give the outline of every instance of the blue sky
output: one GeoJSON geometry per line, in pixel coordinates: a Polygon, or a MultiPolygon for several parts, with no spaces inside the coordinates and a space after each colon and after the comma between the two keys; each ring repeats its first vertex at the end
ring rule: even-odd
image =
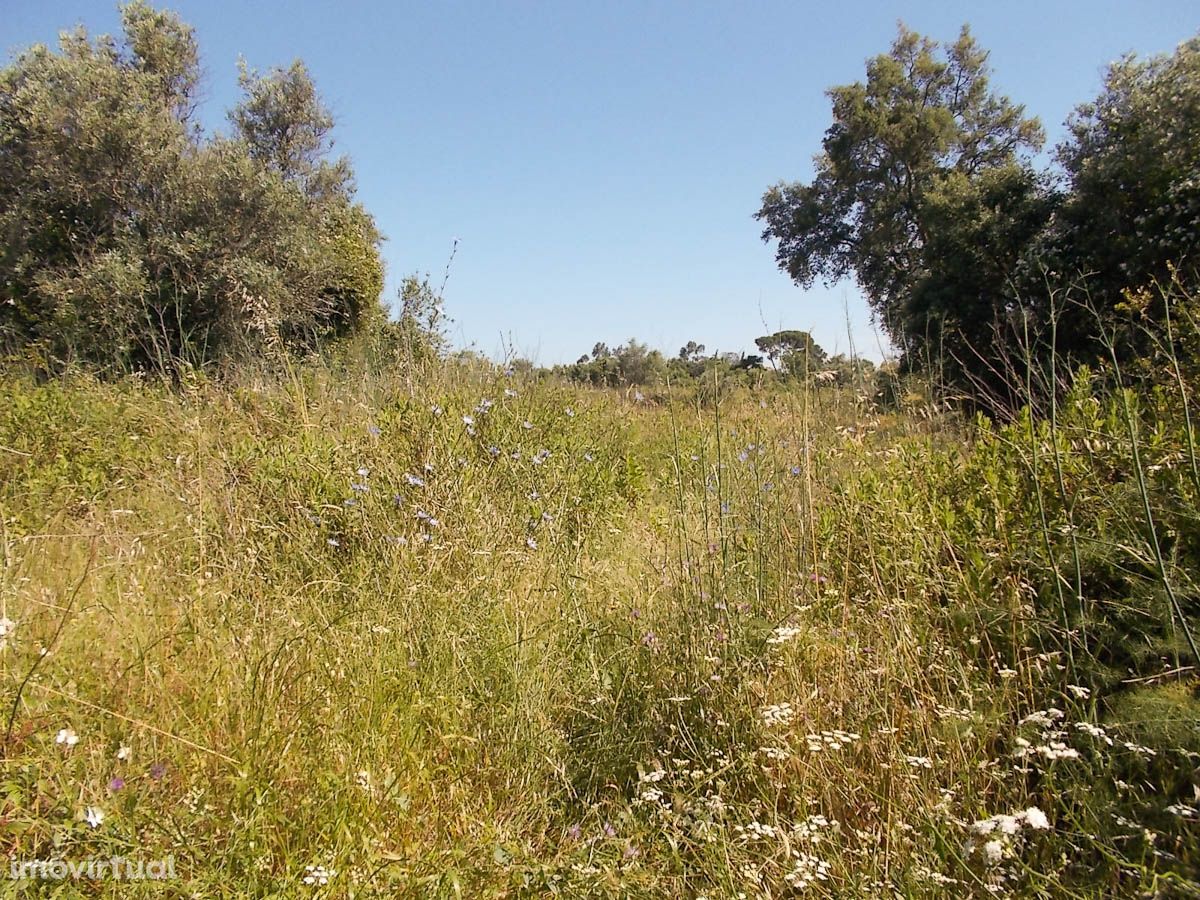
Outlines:
{"type": "MultiPolygon", "coordinates": [[[[847,350],[850,333],[860,354],[877,358],[886,350],[853,283],[802,290],[778,271],[753,217],[764,189],[779,180],[807,179],[830,115],[825,88],[862,78],[865,58],[888,49],[899,20],[932,37],[951,40],[965,21],[991,55],[995,86],[1041,117],[1053,142],[1072,107],[1097,95],[1105,65],[1126,52],[1167,52],[1200,28],[1196,2],[1010,2],[1006,4],[733,2],[468,2],[415,4],[370,0],[340,3],[177,0],[167,4],[197,29],[206,75],[205,120],[218,127],[237,96],[237,56],[262,69],[303,58],[337,119],[337,149],[353,158],[362,200],[387,234],[388,298],[405,273],[429,271],[439,284],[455,238],[460,241],[445,294],[454,342],[497,357],[507,350],[547,364],[573,360],[599,340],[614,345],[633,335],[673,354],[689,339],[721,351],[752,350],[754,337],[781,328],[807,328],[830,352],[847,350]]],[[[0,47],[11,52],[38,41],[51,43],[59,30],[81,22],[95,33],[118,30],[115,3],[0,0],[0,47]]]]}

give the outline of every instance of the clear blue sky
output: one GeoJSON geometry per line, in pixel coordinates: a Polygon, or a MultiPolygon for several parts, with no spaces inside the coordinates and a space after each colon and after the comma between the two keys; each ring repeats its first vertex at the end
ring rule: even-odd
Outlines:
{"type": "MultiPolygon", "coordinates": [[[[614,345],[633,335],[673,354],[689,339],[723,351],[751,350],[755,336],[783,327],[807,329],[830,351],[847,349],[847,315],[859,353],[878,358],[883,348],[854,284],[801,291],[779,272],[752,216],[766,187],[779,180],[806,179],[830,115],[825,88],[862,78],[864,59],[889,48],[898,20],[932,37],[951,40],[965,20],[991,55],[995,85],[1041,117],[1053,142],[1072,107],[1097,95],[1104,66],[1125,52],[1168,52],[1200,27],[1200,7],[1192,0],[959,4],[921,0],[900,4],[851,2],[500,2],[412,3],[366,0],[343,2],[166,2],[197,30],[206,74],[206,121],[218,126],[235,97],[238,54],[260,69],[303,58],[337,118],[337,148],[353,158],[361,197],[387,235],[388,297],[404,273],[430,271],[439,283],[455,237],[461,240],[445,295],[454,341],[497,356],[505,345],[544,364],[573,360],[600,339],[614,345]]],[[[0,47],[12,52],[82,21],[93,33],[117,31],[116,4],[75,0],[0,0],[0,47]]]]}

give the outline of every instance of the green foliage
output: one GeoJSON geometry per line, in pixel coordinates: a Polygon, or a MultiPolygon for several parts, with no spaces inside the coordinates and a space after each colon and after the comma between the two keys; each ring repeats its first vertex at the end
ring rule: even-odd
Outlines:
{"type": "Polygon", "coordinates": [[[378,301],[382,280],[378,233],[370,216],[355,202],[347,163],[325,161],[329,120],[302,65],[262,78],[243,72],[246,100],[233,114],[240,138],[205,138],[191,123],[199,82],[199,55],[192,30],[173,15],[136,2],[123,8],[124,39],[90,38],[80,29],[63,35],[58,53],[40,45],[25,51],[0,73],[0,291],[0,342],[7,351],[36,346],[50,369],[77,362],[104,371],[147,369],[173,371],[178,364],[202,365],[288,352],[310,352],[330,339],[356,331],[380,316],[378,301]]]}
{"type": "Polygon", "coordinates": [[[773,363],[777,361],[781,362],[786,373],[800,378],[806,378],[814,374],[823,367],[827,354],[815,341],[807,331],[788,330],[757,338],[755,342],[757,347],[773,363]]]}
{"type": "MultiPolygon", "coordinates": [[[[1200,38],[1191,38],[1170,54],[1144,59],[1128,56],[1110,66],[1100,96],[1077,109],[1069,122],[1071,138],[1058,148],[1058,160],[1067,174],[1067,190],[1052,223],[1027,252],[1021,286],[1036,307],[1049,289],[1074,301],[1060,303],[1057,337],[1061,353],[1086,361],[1107,355],[1106,341],[1116,340],[1122,357],[1133,360],[1148,350],[1143,331],[1126,323],[1120,311],[1127,292],[1177,283],[1186,293],[1200,285],[1200,38]]],[[[1161,324],[1166,313],[1160,303],[1142,308],[1149,321],[1161,324]]]]}
{"type": "MultiPolygon", "coordinates": [[[[464,356],[423,366],[347,372],[315,361],[245,387],[190,376],[177,388],[146,380],[4,378],[0,425],[0,682],[17,703],[0,794],[14,858],[175,854],[182,892],[210,896],[228,888],[291,897],[315,865],[334,870],[328,890],[338,895],[549,894],[568,896],[722,896],[750,890],[784,896],[820,863],[809,892],[841,896],[982,896],[1000,879],[1017,895],[1121,896],[1193,886],[1200,845],[1195,826],[1195,665],[1166,593],[1174,590],[1190,628],[1200,625],[1200,495],[1182,393],[1110,396],[1082,371],[1051,421],[1025,415],[1005,425],[946,418],[907,374],[894,412],[834,383],[713,370],[696,384],[661,385],[647,404],[464,356]],[[55,741],[61,728],[80,738],[73,750],[55,741]],[[985,837],[974,823],[1010,816],[985,837]],[[1155,533],[1166,565],[1154,564],[1155,533]]],[[[836,358],[826,362],[860,378],[866,369],[836,358]]],[[[438,296],[414,278],[414,304],[438,296]]],[[[157,891],[126,883],[121,897],[157,891]]]]}
{"type": "Polygon", "coordinates": [[[1041,128],[1021,108],[991,91],[985,54],[965,30],[954,44],[939,45],[902,28],[890,52],[868,61],[866,82],[830,89],[834,122],[827,131],[811,184],[780,184],[767,191],[757,218],[765,222],[764,239],[778,241],[777,263],[801,285],[854,275],[882,323],[904,354],[904,368],[935,376],[943,392],[968,399],[984,410],[1011,414],[1028,398],[1031,383],[1047,396],[1074,365],[1137,360],[1151,349],[1168,313],[1160,303],[1141,303],[1131,321],[1127,294],[1176,282],[1186,293],[1196,286],[1200,223],[1200,41],[1186,41],[1171,55],[1144,60],[1128,57],[1111,66],[1100,98],[1079,108],[1070,121],[1071,138],[1056,151],[1066,180],[1034,171],[1027,155],[1042,142],[1041,128]]]}
{"type": "Polygon", "coordinates": [[[647,345],[633,338],[612,350],[605,343],[596,343],[589,358],[585,355],[573,365],[562,369],[563,373],[574,381],[599,386],[617,387],[654,386],[664,380],[668,371],[667,362],[660,351],[652,349],[647,345]]]}
{"type": "Polygon", "coordinates": [[[985,55],[965,28],[956,43],[939,45],[902,27],[890,51],[867,62],[867,81],[830,89],[834,118],[815,161],[816,177],[810,184],[778,184],[766,193],[757,217],[765,222],[764,239],[778,241],[777,262],[799,284],[806,287],[819,278],[830,281],[853,274],[891,335],[903,346],[924,328],[904,316],[904,302],[932,259],[928,246],[934,224],[931,196],[946,189],[946,181],[973,181],[989,171],[1017,166],[1020,150],[1039,148],[1043,135],[1036,120],[1025,118],[1021,107],[991,92],[985,55]]]}

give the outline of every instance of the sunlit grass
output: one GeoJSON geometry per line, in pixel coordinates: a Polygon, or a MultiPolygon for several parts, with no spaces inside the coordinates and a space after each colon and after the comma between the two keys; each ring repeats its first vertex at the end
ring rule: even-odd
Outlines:
{"type": "MultiPolygon", "coordinates": [[[[666,896],[1105,896],[1172,890],[1198,861],[1190,769],[1199,748],[1195,724],[1163,724],[1196,708],[1171,671],[1189,665],[1144,552],[1119,409],[1081,398],[1053,435],[1029,423],[983,430],[924,409],[877,410],[869,398],[831,388],[737,390],[713,408],[685,389],[664,389],[643,399],[517,378],[497,370],[443,366],[419,375],[348,378],[319,368],[245,387],[6,381],[0,423],[0,510],[3,516],[4,841],[10,858],[175,857],[177,896],[666,896]],[[1085,538],[1085,600],[1060,606],[1071,527],[1085,538]],[[1072,495],[1059,496],[1053,440],[1072,495]]],[[[1164,528],[1194,522],[1196,494],[1181,474],[1180,432],[1166,420],[1141,445],[1164,528]]],[[[1193,603],[1190,536],[1182,535],[1169,576],[1193,603]]],[[[161,885],[84,884],[111,897],[157,893],[161,885]]]]}

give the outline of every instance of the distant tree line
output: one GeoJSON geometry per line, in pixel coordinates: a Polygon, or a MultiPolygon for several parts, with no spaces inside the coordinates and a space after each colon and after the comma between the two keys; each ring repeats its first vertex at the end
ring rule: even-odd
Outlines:
{"type": "Polygon", "coordinates": [[[800,286],[854,276],[880,322],[900,349],[905,369],[934,373],[951,389],[994,409],[1018,402],[1031,367],[1043,372],[1065,365],[1137,360],[1168,313],[1163,296],[1195,297],[1200,281],[1200,37],[1183,42],[1173,54],[1151,59],[1123,58],[1109,68],[1100,97],[1076,109],[1051,169],[1038,169],[1032,155],[1044,145],[1043,127],[1020,106],[990,89],[987,56],[965,28],[955,43],[939,44],[902,27],[889,53],[868,60],[865,81],[829,89],[833,115],[809,183],[781,183],[767,190],[758,213],[765,240],[776,242],[778,263],[800,286]]]}
{"type": "Polygon", "coordinates": [[[372,218],[356,199],[350,164],[331,155],[331,118],[302,62],[260,73],[241,65],[242,100],[228,115],[229,133],[206,135],[196,121],[201,62],[193,30],[171,13],[155,10],[139,0],[121,8],[122,36],[91,38],[82,28],[62,34],[57,51],[38,44],[0,71],[0,351],[36,354],[48,367],[79,363],[106,371],[172,368],[181,362],[199,365],[312,350],[382,319],[380,237],[372,218]]]}
{"type": "Polygon", "coordinates": [[[874,375],[876,366],[868,360],[853,359],[843,355],[828,356],[807,331],[787,330],[760,337],[755,342],[760,354],[728,352],[707,354],[705,345],[690,340],[669,360],[662,352],[632,338],[612,349],[604,342],[595,344],[590,353],[582,355],[574,364],[554,367],[553,372],[577,382],[599,387],[657,386],[668,382],[683,383],[718,375],[724,378],[769,376],[777,380],[809,381],[816,383],[847,385],[864,382],[874,375]]]}

